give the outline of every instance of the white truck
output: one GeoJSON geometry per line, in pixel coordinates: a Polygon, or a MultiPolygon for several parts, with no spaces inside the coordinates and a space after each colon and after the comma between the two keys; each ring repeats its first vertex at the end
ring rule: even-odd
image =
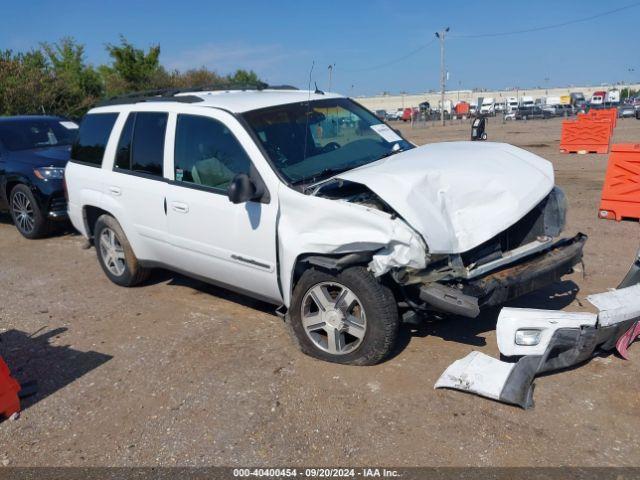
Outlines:
{"type": "Polygon", "coordinates": [[[524,107],[526,108],[535,106],[535,103],[533,97],[529,96],[522,96],[520,99],[519,105],[520,107],[524,107]]]}
{"type": "Polygon", "coordinates": [[[495,112],[495,102],[494,98],[490,97],[485,97],[482,102],[480,110],[480,113],[486,115],[493,115],[495,112]]]}
{"type": "Polygon", "coordinates": [[[519,105],[518,99],[515,97],[508,97],[506,101],[506,113],[512,113],[516,111],[519,105]]]}
{"type": "Polygon", "coordinates": [[[617,89],[612,89],[607,92],[605,100],[608,103],[616,104],[620,103],[620,91],[617,89]]]}
{"type": "Polygon", "coordinates": [[[274,304],[301,351],[323,360],[354,365],[374,365],[392,352],[398,336],[402,312],[440,312],[476,318],[481,308],[497,305],[557,281],[581,261],[585,235],[563,238],[567,200],[554,184],[554,166],[540,156],[508,144],[484,142],[442,142],[417,147],[350,98],[327,92],[266,87],[257,90],[185,91],[117,98],[89,111],[84,118],[65,173],[69,217],[75,228],[95,246],[98,262],[109,280],[125,288],[143,282],[152,267],[168,268],[274,304]]]}

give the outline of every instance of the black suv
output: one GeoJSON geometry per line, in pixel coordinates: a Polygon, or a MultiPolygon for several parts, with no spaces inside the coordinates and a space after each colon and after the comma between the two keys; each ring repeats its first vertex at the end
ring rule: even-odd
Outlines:
{"type": "Polygon", "coordinates": [[[77,124],[64,118],[47,116],[0,117],[0,210],[9,210],[17,229],[26,238],[39,238],[48,234],[53,222],[66,219],[67,215],[63,183],[64,169],[70,156],[70,147],[78,132],[77,124]]]}
{"type": "Polygon", "coordinates": [[[527,107],[520,107],[516,110],[515,115],[515,119],[519,120],[536,119],[544,119],[551,118],[554,114],[537,106],[529,106],[527,107]]]}

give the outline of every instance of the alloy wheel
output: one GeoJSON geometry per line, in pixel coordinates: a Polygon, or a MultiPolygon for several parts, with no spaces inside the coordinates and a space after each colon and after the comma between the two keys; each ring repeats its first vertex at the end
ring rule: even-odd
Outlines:
{"type": "Polygon", "coordinates": [[[367,325],[365,311],[359,298],[347,287],[337,282],[322,282],[309,289],[303,299],[301,307],[301,316],[302,326],[307,336],[317,348],[334,355],[344,355],[357,349],[365,337],[367,325]]]}
{"type": "Polygon", "coordinates": [[[28,234],[32,233],[35,227],[35,218],[33,205],[25,193],[19,191],[13,194],[11,205],[12,210],[15,221],[19,229],[23,232],[28,234]]]}
{"type": "Polygon", "coordinates": [[[99,243],[100,253],[103,261],[108,270],[114,275],[119,277],[124,274],[126,268],[125,255],[124,250],[115,233],[112,229],[107,227],[103,229],[100,235],[99,243]]]}

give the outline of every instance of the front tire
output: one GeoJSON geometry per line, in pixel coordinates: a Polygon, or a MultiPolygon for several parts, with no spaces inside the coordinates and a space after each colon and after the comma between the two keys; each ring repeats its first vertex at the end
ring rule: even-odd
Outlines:
{"type": "Polygon", "coordinates": [[[105,214],[100,216],[96,222],[94,230],[94,241],[99,262],[104,272],[113,283],[126,287],[131,287],[140,284],[148,278],[150,271],[140,265],[121,227],[114,217],[105,214]]]}
{"type": "Polygon", "coordinates": [[[10,212],[14,223],[17,229],[25,238],[32,239],[42,238],[49,233],[49,223],[43,213],[40,209],[34,196],[29,187],[23,184],[19,184],[13,188],[10,194],[10,212]]]}
{"type": "Polygon", "coordinates": [[[311,269],[304,272],[294,290],[291,305],[286,320],[293,337],[301,350],[312,357],[331,362],[352,365],[372,365],[380,362],[390,354],[396,342],[400,323],[396,301],[390,289],[383,285],[364,267],[351,267],[337,274],[311,269]]]}

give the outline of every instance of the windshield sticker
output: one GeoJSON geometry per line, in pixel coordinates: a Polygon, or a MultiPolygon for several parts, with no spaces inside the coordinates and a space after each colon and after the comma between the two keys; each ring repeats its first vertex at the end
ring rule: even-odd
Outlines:
{"type": "Polygon", "coordinates": [[[402,138],[389,127],[384,124],[376,124],[369,127],[379,135],[386,141],[390,143],[402,141],[402,138]]]}
{"type": "Polygon", "coordinates": [[[59,121],[60,125],[61,125],[67,129],[78,129],[78,125],[76,123],[69,121],[59,121]]]}

